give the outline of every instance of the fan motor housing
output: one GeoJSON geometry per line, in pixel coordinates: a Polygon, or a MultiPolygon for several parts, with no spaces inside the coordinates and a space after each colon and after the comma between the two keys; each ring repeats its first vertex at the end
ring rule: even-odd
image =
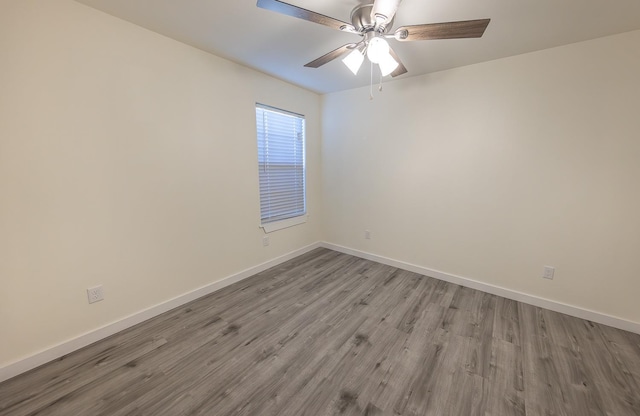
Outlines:
{"type": "MultiPolygon", "coordinates": [[[[376,23],[371,14],[373,8],[373,4],[366,4],[362,5],[359,5],[354,8],[351,13],[351,23],[358,32],[365,33],[376,30],[376,23]]],[[[381,33],[388,33],[393,25],[395,15],[393,19],[383,26],[378,26],[377,30],[381,33]]]]}

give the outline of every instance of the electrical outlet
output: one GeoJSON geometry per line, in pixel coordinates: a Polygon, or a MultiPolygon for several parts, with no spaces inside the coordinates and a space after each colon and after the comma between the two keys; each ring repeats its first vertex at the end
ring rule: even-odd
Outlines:
{"type": "Polygon", "coordinates": [[[364,235],[365,239],[371,239],[371,231],[369,230],[365,230],[364,235]]]}
{"type": "Polygon", "coordinates": [[[103,288],[102,285],[91,288],[88,288],[87,291],[88,301],[90,304],[95,302],[102,301],[104,298],[103,288]]]}
{"type": "Polygon", "coordinates": [[[269,236],[264,236],[262,240],[262,243],[264,247],[269,246],[270,243],[269,236]]]}
{"type": "Polygon", "coordinates": [[[546,279],[550,279],[552,280],[554,278],[555,268],[550,266],[544,266],[542,277],[546,279]]]}

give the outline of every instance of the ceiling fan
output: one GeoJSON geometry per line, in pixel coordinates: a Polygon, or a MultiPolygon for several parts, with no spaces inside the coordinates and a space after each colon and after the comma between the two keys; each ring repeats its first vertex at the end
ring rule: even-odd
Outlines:
{"type": "Polygon", "coordinates": [[[351,13],[351,24],[308,10],[277,0],[257,0],[257,6],[261,8],[309,21],[342,31],[357,34],[363,38],[360,42],[346,44],[306,64],[305,67],[317,68],[348,53],[343,62],[356,75],[366,55],[372,63],[378,64],[383,76],[390,75],[394,77],[404,74],[407,70],[395,52],[389,46],[386,39],[394,39],[398,41],[408,41],[442,39],[471,38],[481,38],[491,19],[484,19],[426,24],[399,27],[394,32],[390,33],[393,26],[395,14],[402,0],[375,0],[370,4],[362,4],[355,7],[351,13]]]}

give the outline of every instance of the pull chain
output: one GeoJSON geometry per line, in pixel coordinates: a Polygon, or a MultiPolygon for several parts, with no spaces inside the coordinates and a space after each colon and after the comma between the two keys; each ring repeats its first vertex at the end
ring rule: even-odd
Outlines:
{"type": "MultiPolygon", "coordinates": [[[[372,100],[374,99],[373,90],[373,69],[374,65],[371,61],[370,64],[370,95],[369,99],[372,100]]],[[[381,92],[383,91],[383,77],[381,71],[380,73],[380,77],[379,82],[378,91],[381,92]]]]}
{"type": "Polygon", "coordinates": [[[370,100],[373,100],[373,64],[371,61],[370,64],[370,100]]]}

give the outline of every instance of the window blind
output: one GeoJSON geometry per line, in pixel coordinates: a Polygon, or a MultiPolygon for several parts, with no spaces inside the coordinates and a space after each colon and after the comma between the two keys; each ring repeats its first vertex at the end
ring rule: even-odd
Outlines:
{"type": "Polygon", "coordinates": [[[257,104],[256,109],[257,139],[258,153],[260,200],[261,224],[265,224],[296,217],[306,214],[305,185],[305,120],[303,116],[266,106],[257,104]]]}

